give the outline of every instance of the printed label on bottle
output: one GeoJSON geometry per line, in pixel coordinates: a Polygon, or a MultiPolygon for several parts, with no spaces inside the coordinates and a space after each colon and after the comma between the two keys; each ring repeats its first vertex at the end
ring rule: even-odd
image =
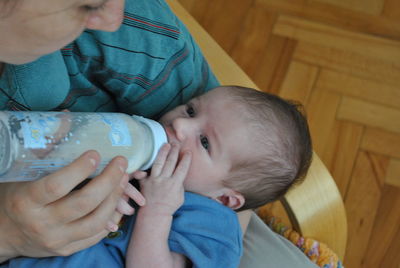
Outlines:
{"type": "Polygon", "coordinates": [[[130,146],[132,145],[132,141],[130,133],[128,127],[123,119],[110,115],[106,113],[101,113],[102,118],[104,123],[105,123],[110,126],[109,138],[112,145],[113,146],[130,146]]]}
{"type": "Polygon", "coordinates": [[[20,121],[21,125],[21,129],[24,140],[24,147],[28,149],[45,149],[48,142],[47,136],[52,135],[59,126],[60,122],[59,118],[55,117],[53,113],[26,113],[21,112],[17,113],[13,113],[20,121]]]}

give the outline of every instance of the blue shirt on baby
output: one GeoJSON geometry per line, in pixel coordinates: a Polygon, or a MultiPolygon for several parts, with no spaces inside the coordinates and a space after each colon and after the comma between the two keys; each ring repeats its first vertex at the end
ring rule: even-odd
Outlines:
{"type": "MultiPolygon", "coordinates": [[[[238,267],[242,253],[242,235],[240,225],[236,213],[232,210],[213,200],[197,194],[186,192],[184,204],[180,207],[174,215],[168,242],[170,250],[184,255],[190,259],[194,267],[201,268],[234,268],[238,267]]],[[[128,218],[119,230],[90,248],[81,251],[67,257],[28,258],[26,257],[15,258],[0,266],[2,268],[35,268],[43,267],[47,268],[66,267],[95,267],[97,268],[124,267],[125,258],[128,245],[132,233],[135,220],[135,215],[128,218]]]]}

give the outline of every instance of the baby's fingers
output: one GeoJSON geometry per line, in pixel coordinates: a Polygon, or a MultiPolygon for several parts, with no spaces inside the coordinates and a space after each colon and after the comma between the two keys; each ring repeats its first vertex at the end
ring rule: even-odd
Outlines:
{"type": "Polygon", "coordinates": [[[131,198],[133,200],[140,206],[146,205],[145,204],[145,199],[144,197],[132,184],[128,183],[124,190],[124,194],[125,194],[131,198]]]}
{"type": "Polygon", "coordinates": [[[167,143],[168,144],[164,144],[159,151],[157,156],[153,164],[151,171],[151,176],[156,177],[158,177],[161,173],[162,171],[166,160],[171,148],[171,145],[167,143]]]}
{"type": "Polygon", "coordinates": [[[166,177],[171,177],[174,172],[175,168],[176,169],[179,156],[180,146],[177,144],[172,144],[172,147],[168,155],[166,160],[162,171],[162,175],[166,177]]]}
{"type": "Polygon", "coordinates": [[[134,178],[138,180],[140,180],[146,178],[148,176],[147,172],[139,170],[140,171],[136,171],[131,174],[130,173],[130,177],[129,175],[130,179],[134,178]]]}
{"type": "Polygon", "coordinates": [[[178,180],[183,183],[186,177],[190,167],[192,156],[191,152],[188,151],[184,153],[184,154],[176,168],[173,176],[178,180]]]}
{"type": "Polygon", "coordinates": [[[128,196],[125,200],[125,198],[121,198],[118,202],[117,209],[118,212],[124,215],[132,215],[134,212],[134,208],[132,208],[129,204],[129,200],[128,196]]]}

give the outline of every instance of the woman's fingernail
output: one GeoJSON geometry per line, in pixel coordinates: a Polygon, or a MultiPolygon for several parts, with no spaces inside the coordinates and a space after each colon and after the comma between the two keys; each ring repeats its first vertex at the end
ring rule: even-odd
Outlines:
{"type": "Polygon", "coordinates": [[[118,164],[121,171],[122,172],[124,173],[126,171],[127,165],[126,161],[123,159],[118,159],[118,164]]]}
{"type": "Polygon", "coordinates": [[[107,229],[112,232],[116,232],[118,229],[118,225],[110,221],[107,223],[107,229]]]}
{"type": "Polygon", "coordinates": [[[89,158],[90,161],[93,166],[96,166],[96,162],[97,163],[95,159],[91,158],[89,158]]]}
{"type": "Polygon", "coordinates": [[[130,207],[129,211],[129,215],[133,215],[135,211],[136,210],[132,207],[130,207]]]}
{"type": "Polygon", "coordinates": [[[145,198],[143,197],[138,198],[140,199],[138,203],[139,206],[144,206],[146,203],[145,198]]]}
{"type": "Polygon", "coordinates": [[[97,165],[98,160],[96,159],[99,157],[96,157],[96,153],[92,151],[90,151],[85,154],[85,155],[89,160],[92,166],[96,167],[97,165]]]}

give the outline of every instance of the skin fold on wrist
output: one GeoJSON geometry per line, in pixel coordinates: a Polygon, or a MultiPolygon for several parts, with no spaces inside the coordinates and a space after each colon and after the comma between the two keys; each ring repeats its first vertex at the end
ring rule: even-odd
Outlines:
{"type": "Polygon", "coordinates": [[[172,218],[173,214],[166,212],[164,212],[164,210],[159,208],[155,208],[143,207],[139,209],[138,213],[139,213],[144,216],[148,217],[157,218],[172,218]]]}

